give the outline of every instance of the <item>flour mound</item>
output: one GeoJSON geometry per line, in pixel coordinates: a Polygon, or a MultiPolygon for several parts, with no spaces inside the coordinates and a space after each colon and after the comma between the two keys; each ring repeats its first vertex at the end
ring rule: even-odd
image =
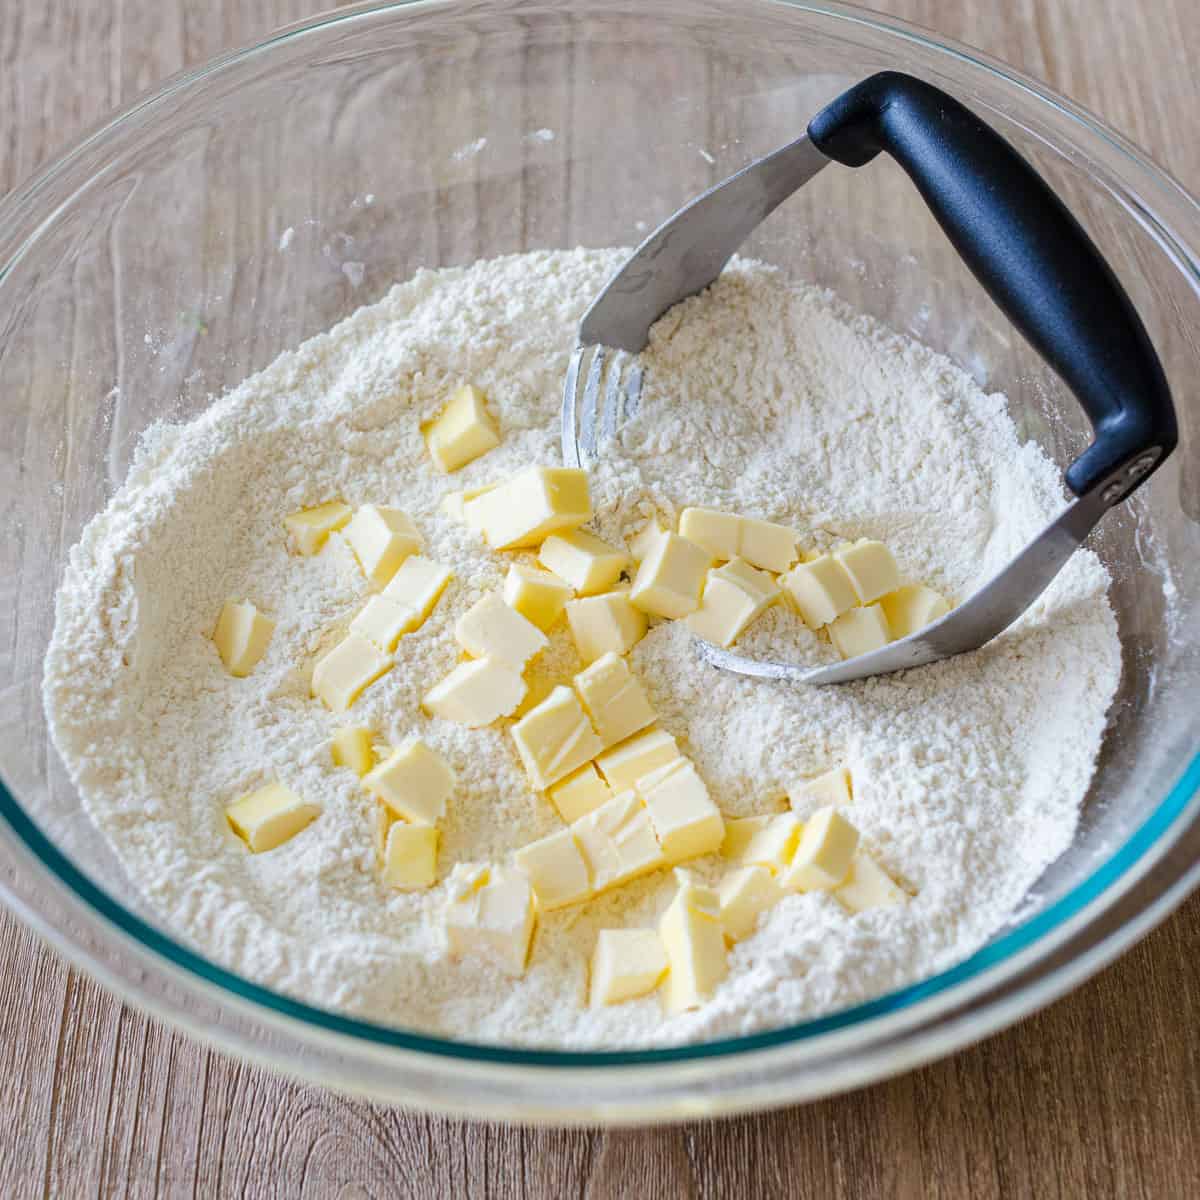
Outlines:
{"type": "MultiPolygon", "coordinates": [[[[663,872],[585,906],[543,916],[525,978],[510,982],[479,962],[449,960],[442,939],[443,888],[403,895],[382,887],[374,858],[370,798],[329,756],[335,718],[307,696],[310,666],[361,605],[365,583],[339,534],[313,559],[287,553],[282,516],[331,498],[398,505],[416,520],[431,555],[457,575],[424,629],[402,641],[396,667],[355,705],[354,718],[393,743],[418,732],[453,763],[460,779],[443,830],[440,875],[460,861],[494,861],[561,825],[548,803],[530,791],[504,728],[468,730],[422,716],[418,698],[457,662],[454,619],[501,580],[508,563],[440,509],[443,493],[558,460],[556,422],[562,375],[582,310],[622,258],[617,250],[527,254],[419,275],[246,381],[191,424],[149,429],[125,484],[70,554],[45,669],[45,705],[57,745],[89,813],[168,932],[242,975],[310,1002],[410,1028],[498,1043],[577,1048],[657,1045],[750,1033],[852,1005],[951,966],[1000,928],[1045,867],[1070,844],[1121,667],[1102,564],[1079,551],[1034,610],[983,651],[912,673],[817,690],[719,674],[699,661],[681,624],[657,624],[630,657],[661,716],[729,816],[776,811],[789,783],[844,762],[853,769],[855,822],[886,868],[918,893],[908,906],[850,917],[827,895],[789,896],[731,954],[731,975],[702,1010],[665,1020],[655,997],[596,1012],[585,1008],[586,963],[599,928],[653,923],[674,890],[663,872]],[[418,429],[462,380],[482,387],[501,423],[502,446],[448,479],[432,469],[418,429]],[[324,809],[318,822],[278,850],[254,857],[227,830],[224,805],[275,776],[324,809]],[[208,636],[229,597],[250,599],[277,622],[268,652],[248,679],[228,676],[208,636]]],[[[952,362],[760,264],[741,262],[658,324],[647,352],[644,407],[592,472],[597,531],[613,539],[695,503],[793,524],[811,549],[867,534],[890,545],[904,574],[962,600],[1062,507],[1058,473],[1036,447],[1020,444],[1001,397],[986,395],[952,362]]],[[[831,652],[780,610],[750,629],[741,648],[816,662],[831,652]]],[[[562,626],[535,670],[558,682],[581,668],[562,626]]]]}

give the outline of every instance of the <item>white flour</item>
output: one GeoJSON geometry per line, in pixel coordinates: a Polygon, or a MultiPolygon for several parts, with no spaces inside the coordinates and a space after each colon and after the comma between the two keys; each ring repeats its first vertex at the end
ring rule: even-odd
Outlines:
{"type": "MultiPolygon", "coordinates": [[[[291,510],[335,497],[399,505],[418,522],[431,556],[454,567],[456,579],[422,632],[402,641],[397,667],[358,702],[353,716],[395,742],[415,730],[452,760],[461,780],[444,827],[440,873],[462,860],[494,860],[560,825],[548,803],[530,791],[503,727],[472,731],[422,716],[417,699],[458,660],[450,629],[463,608],[500,582],[508,562],[439,510],[442,493],[558,458],[556,415],[565,362],[580,313],[620,258],[616,251],[521,256],[420,275],[252,378],[188,426],[151,429],[123,488],[86,530],[65,574],[45,676],[46,705],[57,743],[89,811],[169,930],[236,971],[320,1005],[474,1040],[581,1047],[668,1043],[756,1031],[852,1004],[941,970],[971,952],[1001,925],[1045,866],[1070,843],[1121,664],[1105,571],[1090,553],[1077,553],[1034,613],[984,651],[910,674],[826,689],[793,688],[720,674],[699,663],[680,624],[657,625],[631,655],[665,726],[679,738],[727,815],[774,811],[788,783],[846,761],[856,784],[852,818],[887,867],[919,893],[909,906],[850,917],[824,895],[789,896],[731,956],[731,975],[704,1009],[664,1022],[654,997],[597,1012],[583,1007],[587,958],[599,927],[653,922],[674,889],[663,872],[589,905],[542,918],[526,977],[512,983],[478,962],[449,960],[440,935],[443,893],[393,894],[378,882],[369,800],[350,774],[331,765],[328,740],[338,720],[307,695],[312,660],[357,610],[365,583],[339,536],[315,559],[288,555],[280,519],[291,510]],[[463,379],[486,390],[504,432],[501,447],[449,479],[433,473],[417,427],[463,379]],[[316,824],[275,852],[253,857],[225,826],[224,805],[275,775],[324,810],[316,824]],[[226,598],[250,598],[278,622],[267,655],[247,680],[228,676],[207,637],[226,598]]],[[[962,600],[1062,505],[1058,474],[1036,448],[1019,445],[1001,396],[987,396],[951,362],[760,265],[742,264],[659,324],[650,349],[644,410],[591,476],[600,533],[629,535],[651,514],[704,503],[794,524],[808,547],[869,533],[889,543],[904,573],[962,600]]],[[[781,611],[768,614],[741,643],[813,658],[830,653],[781,611]]],[[[538,670],[559,680],[580,668],[562,626],[538,670]]]]}

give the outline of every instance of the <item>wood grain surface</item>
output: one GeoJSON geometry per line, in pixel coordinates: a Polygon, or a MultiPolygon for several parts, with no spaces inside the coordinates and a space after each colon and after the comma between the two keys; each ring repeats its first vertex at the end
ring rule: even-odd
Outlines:
{"type": "MultiPolygon", "coordinates": [[[[1184,1197],[1200,1195],[1200,897],[1196,898],[1112,968],[1051,1009],[947,1061],[830,1102],[729,1122],[620,1133],[533,1131],[427,1118],[343,1098],[232,1061],[127,1008],[58,958],[12,918],[0,916],[0,1197],[152,1196],[675,1197],[1184,1197]]],[[[0,191],[8,190],[107,112],[170,73],[322,7],[308,0],[0,0],[0,191]]],[[[1194,191],[1200,191],[1200,13],[1195,0],[890,0],[880,6],[1009,60],[1101,113],[1143,146],[1194,191]]]]}

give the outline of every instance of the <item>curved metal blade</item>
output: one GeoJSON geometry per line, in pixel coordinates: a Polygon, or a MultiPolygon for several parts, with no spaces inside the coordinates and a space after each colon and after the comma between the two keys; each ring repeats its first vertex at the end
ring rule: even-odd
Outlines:
{"type": "Polygon", "coordinates": [[[711,285],[742,242],[784,200],[831,162],[805,136],[755,161],[682,207],[650,234],[603,289],[583,317],[578,331],[581,344],[598,344],[637,353],[645,347],[651,325],[673,305],[711,285]]]}
{"type": "Polygon", "coordinates": [[[752,677],[817,685],[840,683],[912,668],[977,649],[1002,632],[1034,603],[1110,507],[1096,490],[1074,501],[988,583],[951,612],[915,634],[864,655],[831,666],[814,669],[788,663],[751,659],[697,639],[698,654],[715,667],[752,677]]]}

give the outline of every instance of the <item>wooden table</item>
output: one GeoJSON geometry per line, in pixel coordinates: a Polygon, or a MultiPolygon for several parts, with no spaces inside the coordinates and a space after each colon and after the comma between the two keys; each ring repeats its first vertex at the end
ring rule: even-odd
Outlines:
{"type": "MultiPolygon", "coordinates": [[[[0,918],[0,1197],[109,1195],[518,1196],[973,1196],[1200,1196],[1200,898],[1196,898],[1114,967],[1047,1011],[963,1054],[897,1080],[813,1106],[722,1123],[612,1134],[504,1129],[409,1115],[323,1092],[229,1060],[128,1009],[55,956],[11,918],[0,918]]],[[[5,0],[0,11],[0,190],[11,188],[101,116],[171,72],[324,6],[317,0],[5,0]]],[[[1193,0],[887,0],[884,9],[970,42],[1041,77],[1123,129],[1195,191],[1200,191],[1200,14],[1193,0]]]]}

